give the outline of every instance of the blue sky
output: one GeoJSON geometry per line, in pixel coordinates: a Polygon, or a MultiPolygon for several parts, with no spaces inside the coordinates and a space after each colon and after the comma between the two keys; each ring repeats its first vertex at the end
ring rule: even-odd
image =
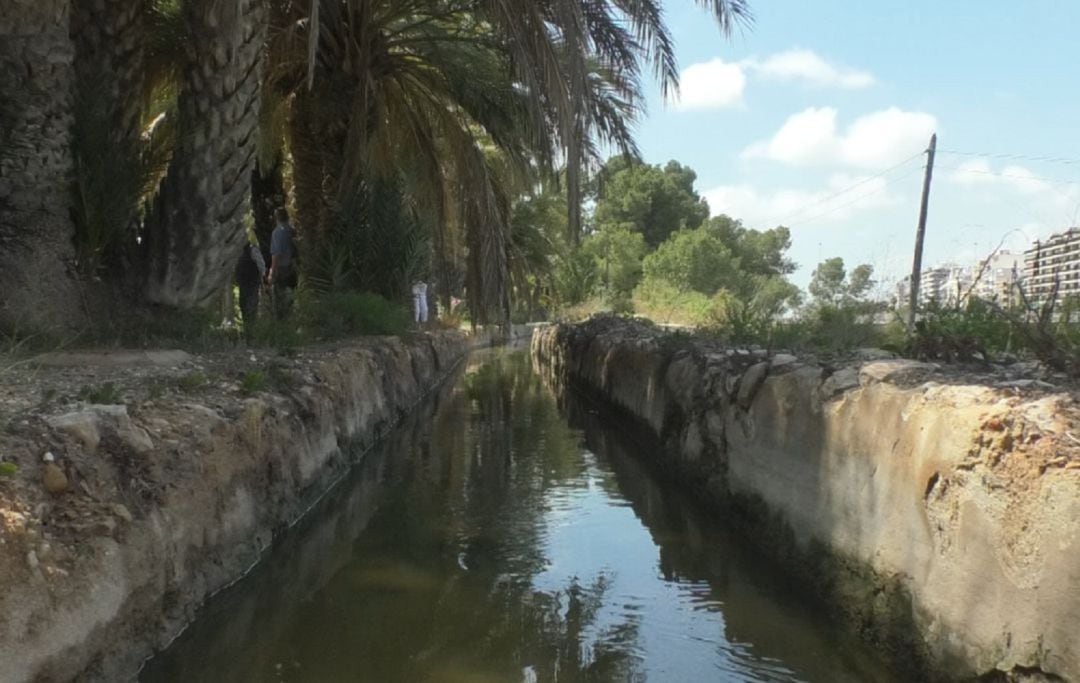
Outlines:
{"type": "Polygon", "coordinates": [[[1006,238],[1006,246],[1021,251],[1028,241],[1080,222],[1080,90],[1076,70],[1080,64],[1080,3],[1072,0],[958,0],[753,2],[755,24],[725,40],[706,13],[690,0],[666,0],[667,21],[677,41],[683,86],[679,103],[664,103],[655,87],[650,93],[648,117],[639,124],[639,144],[646,160],[656,164],[674,158],[698,171],[698,190],[708,198],[712,211],[740,217],[752,228],[787,224],[793,231],[792,256],[802,267],[793,280],[804,286],[816,262],[838,255],[848,264],[871,263],[885,281],[909,271],[926,143],[932,130],[940,137],[931,201],[924,264],[974,261],[1006,238]]]}

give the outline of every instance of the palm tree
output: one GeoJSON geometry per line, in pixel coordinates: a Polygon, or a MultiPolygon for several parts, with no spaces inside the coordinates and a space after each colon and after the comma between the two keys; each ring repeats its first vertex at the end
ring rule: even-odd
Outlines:
{"type": "MultiPolygon", "coordinates": [[[[0,285],[6,291],[0,325],[31,322],[74,324],[82,307],[73,271],[71,197],[66,193],[72,176],[73,46],[78,46],[77,73],[88,83],[101,73],[109,135],[122,143],[134,137],[157,71],[169,72],[178,94],[166,127],[175,132],[175,148],[143,231],[144,296],[150,302],[189,308],[208,301],[226,281],[241,242],[256,144],[261,102],[266,100],[280,131],[287,120],[287,143],[301,226],[313,235],[343,231],[368,219],[355,215],[377,183],[389,182],[401,197],[412,223],[434,222],[436,254],[446,261],[462,242],[468,249],[467,277],[474,314],[506,320],[510,250],[507,232],[510,198],[552,167],[557,156],[571,161],[572,188],[580,188],[580,168],[596,154],[597,144],[632,145],[628,124],[641,97],[637,89],[642,65],[650,62],[666,91],[676,85],[673,52],[656,0],[314,0],[311,4],[283,0],[43,0],[2,4],[0,16],[0,285]],[[153,38],[145,8],[178,7],[187,36],[181,60],[163,66],[153,38]],[[264,83],[261,75],[262,55],[268,51],[274,66],[264,83]],[[77,11],[74,28],[68,15],[73,3],[77,11]],[[277,29],[263,41],[270,20],[277,29]]],[[[697,0],[711,8],[725,29],[746,13],[745,0],[697,0]]],[[[580,189],[572,189],[571,218],[573,235],[580,234],[580,189]]],[[[280,161],[282,136],[279,131],[269,158],[280,161]]]]}
{"type": "Polygon", "coordinates": [[[107,103],[109,119],[107,125],[111,140],[126,146],[141,133],[141,112],[144,92],[146,36],[145,25],[149,7],[147,0],[76,0],[72,3],[74,12],[71,23],[71,31],[76,47],[75,67],[78,80],[77,91],[91,91],[107,103]]]}
{"type": "Polygon", "coordinates": [[[65,0],[0,3],[0,293],[0,331],[19,332],[80,329],[86,321],[75,275],[69,183],[72,171],[71,138],[74,49],[69,35],[70,7],[65,0]]]}
{"type": "MultiPolygon", "coordinates": [[[[559,118],[565,153],[568,202],[568,229],[573,243],[581,238],[581,174],[586,163],[599,163],[595,142],[621,147],[623,152],[635,152],[628,124],[641,110],[639,89],[641,65],[651,64],[665,98],[678,92],[678,72],[673,41],[664,23],[662,7],[658,0],[586,0],[570,3],[548,0],[538,4],[550,22],[557,26],[569,56],[562,69],[556,61],[541,73],[552,74],[546,87],[564,90],[552,96],[566,107],[566,113],[559,118]],[[608,87],[599,91],[615,96],[629,106],[618,117],[595,106],[604,99],[596,97],[598,76],[608,87]],[[597,61],[603,73],[597,74],[597,61]]],[[[749,22],[751,17],[747,0],[696,0],[698,4],[710,10],[725,35],[740,21],[749,22]]],[[[488,0],[492,4],[508,9],[501,0],[488,0]]]]}
{"type": "Polygon", "coordinates": [[[249,207],[249,176],[255,152],[255,132],[259,117],[259,83],[266,25],[265,9],[261,0],[186,0],[183,9],[189,36],[177,103],[176,147],[147,222],[145,236],[145,298],[152,303],[188,308],[204,304],[226,284],[243,240],[243,218],[249,207]]]}
{"type": "MultiPolygon", "coordinates": [[[[515,84],[505,40],[474,14],[470,3],[423,0],[323,0],[317,18],[295,10],[277,35],[270,75],[271,86],[290,93],[290,136],[298,214],[305,237],[329,243],[346,231],[375,231],[364,195],[381,183],[393,183],[411,215],[435,225],[436,257],[444,257],[460,238],[467,244],[469,258],[465,274],[475,317],[504,319],[509,315],[507,249],[507,227],[511,195],[539,165],[549,164],[554,146],[544,102],[515,84]]],[[[436,268],[445,275],[451,264],[436,268]]]]}

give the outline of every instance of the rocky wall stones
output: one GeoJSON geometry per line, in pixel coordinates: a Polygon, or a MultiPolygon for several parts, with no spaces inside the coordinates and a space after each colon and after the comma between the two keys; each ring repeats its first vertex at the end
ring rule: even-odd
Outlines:
{"type": "Polygon", "coordinates": [[[792,572],[792,576],[879,648],[904,674],[920,680],[966,680],[982,675],[1051,676],[1080,681],[1080,419],[1075,395],[1044,383],[1003,382],[993,368],[973,377],[970,370],[891,358],[885,353],[862,349],[847,362],[829,366],[753,349],[728,349],[707,340],[671,335],[645,324],[609,317],[537,330],[532,347],[535,363],[558,386],[574,386],[597,394],[650,427],[666,445],[654,458],[695,494],[727,516],[792,572]]]}
{"type": "Polygon", "coordinates": [[[0,575],[5,577],[0,597],[0,680],[131,680],[144,658],[176,636],[207,597],[241,577],[263,553],[277,533],[298,518],[373,443],[453,370],[472,342],[462,334],[447,332],[402,339],[379,338],[302,351],[298,358],[249,359],[253,367],[242,378],[255,377],[247,388],[229,379],[249,358],[185,358],[168,378],[139,374],[127,365],[107,369],[125,405],[45,404],[34,413],[11,418],[12,429],[0,435],[0,459],[17,464],[14,475],[0,477],[0,575]],[[46,447],[56,461],[41,461],[46,447]]]}

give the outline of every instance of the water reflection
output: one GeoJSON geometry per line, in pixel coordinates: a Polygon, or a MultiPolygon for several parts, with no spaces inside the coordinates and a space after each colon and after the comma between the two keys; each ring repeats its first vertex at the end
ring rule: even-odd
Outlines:
{"type": "Polygon", "coordinates": [[[251,577],[210,603],[194,627],[145,669],[142,681],[495,681],[884,680],[871,663],[832,636],[761,561],[740,551],[722,531],[655,482],[628,453],[639,442],[631,430],[605,428],[588,408],[568,400],[570,425],[521,352],[497,351],[476,356],[459,381],[366,458],[356,473],[281,543],[251,577]]]}

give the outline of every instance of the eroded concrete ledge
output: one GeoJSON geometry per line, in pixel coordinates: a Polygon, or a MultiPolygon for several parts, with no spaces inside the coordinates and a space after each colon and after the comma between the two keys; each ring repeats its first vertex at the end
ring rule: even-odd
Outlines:
{"type": "Polygon", "coordinates": [[[112,366],[104,375],[126,399],[124,405],[92,405],[52,397],[31,413],[12,417],[0,435],[0,459],[19,467],[0,480],[0,681],[130,680],[146,656],[167,644],[188,623],[205,598],[242,576],[267,548],[275,534],[302,514],[364,451],[454,369],[471,344],[490,342],[487,336],[472,340],[461,333],[437,333],[404,339],[379,338],[302,351],[298,358],[257,358],[242,350],[212,366],[170,368],[167,375],[140,374],[128,366],[112,366]],[[45,451],[66,476],[66,490],[50,495],[43,486],[45,451]]]}
{"type": "Polygon", "coordinates": [[[967,680],[985,675],[1010,680],[1080,680],[1080,463],[1076,398],[1067,391],[1029,384],[978,382],[939,366],[900,360],[855,361],[836,368],[801,362],[796,357],[725,348],[664,334],[653,327],[614,318],[600,318],[578,325],[556,325],[536,331],[531,347],[535,362],[559,385],[575,385],[599,396],[650,427],[663,443],[654,459],[702,499],[730,517],[801,582],[915,680],[967,680]]]}

